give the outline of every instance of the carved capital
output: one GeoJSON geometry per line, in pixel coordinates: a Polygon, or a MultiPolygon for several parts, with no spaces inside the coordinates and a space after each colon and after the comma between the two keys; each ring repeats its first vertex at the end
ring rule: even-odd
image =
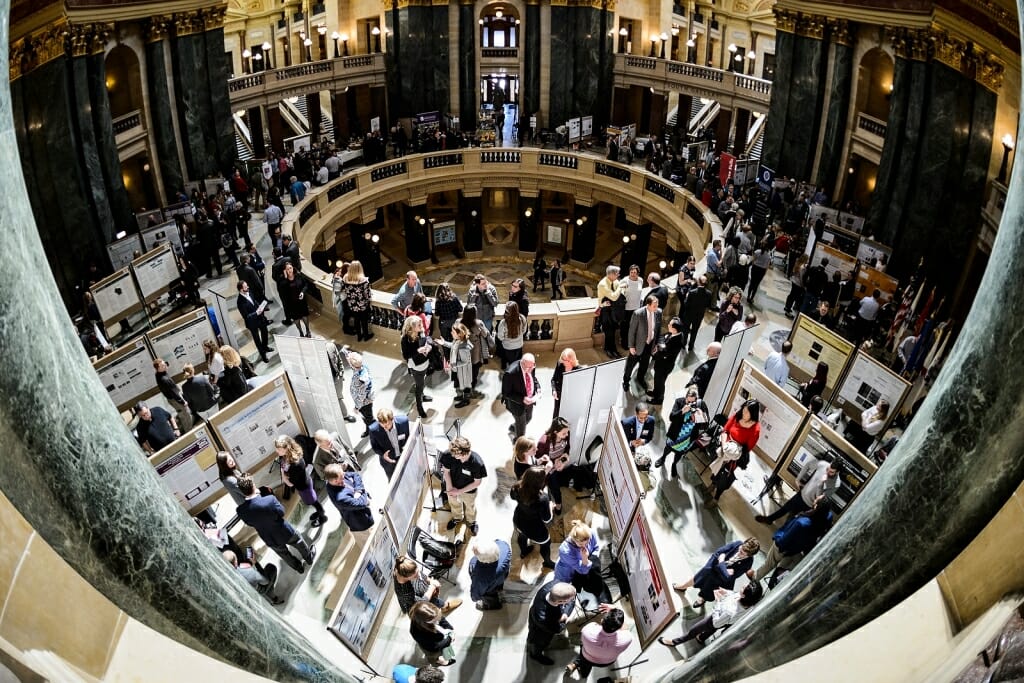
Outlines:
{"type": "Polygon", "coordinates": [[[55,23],[50,25],[40,32],[31,36],[31,68],[36,68],[67,54],[69,28],[64,18],[55,23]]]}
{"type": "Polygon", "coordinates": [[[97,54],[105,51],[106,45],[114,31],[114,23],[98,23],[87,27],[90,31],[90,42],[89,44],[90,54],[97,54]]]}
{"type": "Polygon", "coordinates": [[[796,23],[796,31],[797,35],[820,40],[823,38],[826,21],[824,17],[816,15],[799,14],[796,23]]]}
{"type": "Polygon", "coordinates": [[[75,57],[87,56],[90,52],[89,48],[92,36],[90,27],[88,25],[77,24],[70,26],[70,36],[69,40],[71,55],[75,57]]]}
{"type": "Polygon", "coordinates": [[[969,48],[966,42],[943,31],[935,31],[932,35],[932,43],[934,59],[948,66],[957,71],[962,71],[973,59],[969,52],[969,48]]]}
{"type": "Polygon", "coordinates": [[[853,39],[850,28],[850,22],[845,19],[829,19],[828,24],[831,42],[850,47],[853,47],[853,39]]]}
{"type": "Polygon", "coordinates": [[[784,31],[788,33],[795,33],[798,13],[785,9],[776,5],[772,8],[776,18],[776,29],[780,31],[784,31]]]}
{"type": "Polygon", "coordinates": [[[932,45],[930,37],[927,31],[923,30],[894,27],[886,28],[886,34],[893,47],[896,57],[917,61],[925,61],[929,58],[930,50],[932,45]]]}
{"type": "Polygon", "coordinates": [[[998,93],[1001,88],[1004,76],[1005,66],[999,59],[989,52],[981,52],[977,58],[975,78],[982,86],[994,92],[998,93]]]}
{"type": "Polygon", "coordinates": [[[189,12],[187,13],[177,13],[173,15],[175,35],[177,37],[190,35],[203,32],[203,23],[202,18],[198,12],[189,12]]]}
{"type": "Polygon", "coordinates": [[[25,69],[28,52],[28,45],[25,39],[20,39],[9,45],[9,81],[12,82],[19,78],[27,70],[25,69]]]}
{"type": "Polygon", "coordinates": [[[145,40],[149,43],[164,40],[168,37],[173,20],[173,16],[163,15],[157,15],[146,20],[143,25],[143,31],[145,40]]]}
{"type": "Polygon", "coordinates": [[[211,30],[224,27],[225,17],[227,9],[224,5],[208,8],[198,11],[202,20],[203,30],[211,30]]]}

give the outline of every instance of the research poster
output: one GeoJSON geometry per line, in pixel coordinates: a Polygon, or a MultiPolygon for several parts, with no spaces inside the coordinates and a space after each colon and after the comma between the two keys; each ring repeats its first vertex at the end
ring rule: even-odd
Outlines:
{"type": "Polygon", "coordinates": [[[339,402],[338,393],[328,358],[328,346],[335,342],[321,338],[306,338],[288,335],[274,335],[274,345],[287,375],[300,412],[307,427],[312,433],[320,429],[338,433],[341,441],[350,448],[354,445],[348,433],[339,402]]]}
{"type": "Polygon", "coordinates": [[[164,244],[157,247],[151,251],[132,261],[131,266],[144,301],[149,302],[158,298],[163,294],[169,291],[171,284],[180,277],[173,251],[170,245],[164,244]]]}
{"type": "Polygon", "coordinates": [[[219,479],[216,457],[218,449],[212,438],[211,429],[204,423],[188,432],[168,446],[152,455],[149,459],[164,485],[191,515],[197,514],[225,492],[219,479]]]}
{"type": "Polygon", "coordinates": [[[828,364],[828,376],[822,398],[826,403],[830,401],[842,374],[854,351],[854,345],[846,339],[804,315],[800,313],[795,322],[789,338],[793,346],[792,351],[787,359],[790,367],[790,377],[799,383],[807,382],[814,376],[819,362],[828,364]]]}
{"type": "Polygon", "coordinates": [[[161,209],[153,209],[155,210],[143,211],[135,214],[137,225],[140,230],[149,226],[151,221],[158,223],[163,222],[164,217],[161,209]]]}
{"type": "Polygon", "coordinates": [[[396,467],[383,508],[384,514],[391,526],[396,538],[403,547],[418,516],[418,509],[422,501],[428,466],[426,447],[421,426],[418,422],[410,422],[410,432],[403,452],[396,467]]]}
{"type": "Polygon", "coordinates": [[[842,279],[845,280],[854,272],[858,264],[856,257],[848,254],[838,249],[826,244],[819,244],[815,251],[815,254],[812,260],[812,264],[819,264],[822,258],[828,258],[828,263],[825,269],[830,282],[834,273],[839,272],[842,279]]]}
{"type": "Polygon", "coordinates": [[[581,135],[581,118],[573,118],[567,122],[569,134],[568,141],[571,143],[580,141],[581,135]]]}
{"type": "Polygon", "coordinates": [[[115,270],[119,270],[128,267],[135,258],[137,252],[142,253],[142,245],[139,234],[136,233],[115,241],[107,245],[107,250],[112,265],[115,270]]]}
{"type": "Polygon", "coordinates": [[[785,455],[794,436],[802,425],[806,412],[800,403],[756,368],[744,361],[741,366],[730,394],[728,415],[734,415],[745,401],[751,398],[756,399],[761,405],[760,422],[760,436],[753,451],[773,466],[785,455]]]}
{"type": "Polygon", "coordinates": [[[175,254],[184,253],[182,245],[180,233],[176,221],[172,219],[156,225],[142,228],[140,232],[145,251],[149,251],[163,244],[169,244],[172,248],[175,254]]]}
{"type": "Polygon", "coordinates": [[[162,358],[168,365],[168,372],[177,382],[183,379],[182,367],[187,363],[191,363],[197,371],[204,370],[207,364],[202,344],[205,340],[216,338],[206,310],[202,307],[154,329],[146,334],[155,358],[162,358]]]}
{"type": "Polygon", "coordinates": [[[284,374],[279,373],[211,417],[210,422],[224,447],[233,454],[240,470],[254,472],[276,456],[274,441],[278,435],[294,436],[306,433],[284,374]]]}
{"type": "Polygon", "coordinates": [[[129,270],[124,268],[92,285],[90,290],[105,325],[110,325],[142,310],[143,304],[129,270]]]}
{"type": "Polygon", "coordinates": [[[628,442],[620,421],[621,415],[619,411],[614,410],[608,423],[604,439],[604,448],[597,464],[597,473],[602,489],[613,536],[616,544],[620,544],[627,529],[635,513],[641,497],[641,483],[628,447],[628,442]]]}
{"type": "Polygon", "coordinates": [[[854,299],[860,299],[866,296],[871,296],[874,290],[878,289],[880,293],[880,301],[885,302],[891,301],[898,289],[898,280],[883,272],[870,267],[862,266],[857,274],[857,280],[854,295],[854,299]]]}
{"type": "Polygon", "coordinates": [[[560,404],[560,415],[569,422],[572,433],[581,437],[574,437],[570,454],[574,462],[580,458],[597,436],[604,437],[609,413],[612,407],[621,405],[623,399],[621,389],[621,380],[625,358],[575,370],[564,376],[562,395],[576,400],[562,400],[560,404]]]}
{"type": "Polygon", "coordinates": [[[361,555],[340,601],[331,619],[329,629],[348,647],[365,662],[368,658],[372,643],[370,637],[379,618],[383,615],[386,601],[391,594],[392,576],[399,551],[398,546],[387,524],[376,523],[375,529],[361,555]]]}
{"type": "Polygon", "coordinates": [[[839,512],[844,511],[860,492],[877,468],[873,463],[860,453],[839,434],[816,416],[811,416],[804,428],[798,436],[791,452],[787,457],[787,461],[780,474],[785,481],[796,490],[800,489],[799,475],[801,470],[808,461],[817,462],[824,458],[832,462],[841,461],[845,472],[831,498],[833,509],[839,512]]]}
{"type": "Polygon", "coordinates": [[[864,410],[873,406],[881,399],[888,400],[890,407],[890,419],[898,414],[898,409],[911,385],[908,381],[898,376],[867,354],[858,351],[834,400],[834,406],[841,408],[848,417],[859,420],[861,414],[864,410]]]}
{"type": "Polygon", "coordinates": [[[675,617],[676,611],[671,589],[654,543],[646,516],[641,510],[635,517],[620,551],[619,560],[628,578],[631,591],[630,601],[642,649],[646,648],[675,617]]]}
{"type": "Polygon", "coordinates": [[[582,126],[581,133],[583,137],[590,137],[593,133],[593,116],[586,116],[581,119],[582,126]]]}
{"type": "Polygon", "coordinates": [[[153,359],[145,339],[137,339],[94,362],[93,366],[112,401],[120,412],[132,407],[135,403],[158,393],[158,388],[152,363],[153,359]]]}

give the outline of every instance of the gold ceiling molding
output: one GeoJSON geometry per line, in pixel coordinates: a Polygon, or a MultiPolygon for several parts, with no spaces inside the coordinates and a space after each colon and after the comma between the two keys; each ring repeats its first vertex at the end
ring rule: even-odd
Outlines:
{"type": "Polygon", "coordinates": [[[65,16],[59,18],[11,44],[9,48],[9,80],[12,81],[47,63],[67,54],[71,30],[65,16]]]}
{"type": "Polygon", "coordinates": [[[1019,29],[1016,14],[1009,11],[992,0],[962,0],[966,5],[975,9],[985,14],[991,18],[1001,26],[1008,29],[1015,35],[1019,33],[1019,29]]]}
{"type": "Polygon", "coordinates": [[[159,15],[148,18],[143,24],[143,32],[146,43],[156,42],[164,40],[168,37],[171,26],[174,20],[172,16],[166,15],[159,15]]]}
{"type": "Polygon", "coordinates": [[[198,10],[202,20],[204,30],[212,30],[224,27],[226,13],[227,9],[225,4],[219,6],[198,10]]]}
{"type": "Polygon", "coordinates": [[[983,86],[993,92],[998,93],[1002,86],[1005,70],[1005,66],[1001,60],[991,53],[987,52],[982,52],[978,59],[977,68],[975,76],[975,80],[983,86]]]}
{"type": "Polygon", "coordinates": [[[202,14],[198,11],[193,12],[179,13],[174,14],[173,18],[176,38],[203,32],[204,28],[202,14]]]}
{"type": "Polygon", "coordinates": [[[70,26],[70,36],[69,41],[71,54],[75,57],[85,56],[90,54],[90,45],[92,41],[91,32],[91,27],[83,24],[78,24],[70,26]]]}
{"type": "Polygon", "coordinates": [[[826,23],[825,17],[816,15],[799,14],[796,24],[796,33],[801,36],[821,40],[824,35],[824,30],[826,23]]]}
{"type": "Polygon", "coordinates": [[[782,8],[777,5],[773,8],[776,20],[776,30],[790,33],[796,33],[796,28],[797,20],[799,13],[782,8]]]}
{"type": "Polygon", "coordinates": [[[26,38],[21,38],[12,43],[9,47],[9,81],[13,82],[22,76],[28,55],[28,46],[26,38]]]}
{"type": "Polygon", "coordinates": [[[970,48],[966,42],[943,31],[939,30],[932,32],[931,38],[932,42],[934,59],[958,71],[964,70],[971,60],[972,56],[969,52],[970,48]]]}
{"type": "Polygon", "coordinates": [[[844,19],[827,19],[831,42],[850,47],[854,44],[849,21],[844,19]]]}
{"type": "Polygon", "coordinates": [[[903,27],[886,27],[885,34],[893,46],[896,56],[905,59],[917,61],[925,61],[929,59],[931,44],[930,32],[926,29],[911,29],[903,27]]]}

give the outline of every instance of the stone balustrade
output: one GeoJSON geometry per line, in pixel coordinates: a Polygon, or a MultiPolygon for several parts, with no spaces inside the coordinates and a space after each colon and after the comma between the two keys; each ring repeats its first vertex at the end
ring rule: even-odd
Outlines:
{"type": "Polygon", "coordinates": [[[237,77],[227,81],[232,111],[262,105],[270,106],[290,97],[305,95],[323,90],[338,91],[347,87],[361,85],[384,86],[386,82],[384,54],[376,54],[349,56],[294,65],[237,77]]]}
{"type": "Polygon", "coordinates": [[[688,95],[716,100],[728,109],[742,108],[752,111],[766,112],[771,98],[772,86],[771,81],[720,69],[653,57],[616,54],[614,68],[614,82],[617,87],[639,86],[664,92],[675,91],[688,95]]]}

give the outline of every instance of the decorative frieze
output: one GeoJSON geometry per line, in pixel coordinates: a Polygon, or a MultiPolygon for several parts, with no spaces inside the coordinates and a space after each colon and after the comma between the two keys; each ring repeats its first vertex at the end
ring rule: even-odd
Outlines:
{"type": "Polygon", "coordinates": [[[962,40],[943,31],[938,30],[933,32],[931,37],[933,50],[933,58],[957,71],[963,71],[971,60],[970,49],[966,41],[962,40]]]}
{"type": "Polygon", "coordinates": [[[931,40],[930,32],[924,29],[911,29],[903,27],[887,27],[885,31],[897,57],[917,61],[925,61],[930,58],[931,40]]]}
{"type": "Polygon", "coordinates": [[[1001,88],[1003,81],[1005,66],[1000,60],[991,53],[987,52],[982,52],[978,57],[975,78],[981,85],[994,92],[998,92],[1001,88]]]}
{"type": "Polygon", "coordinates": [[[157,42],[167,39],[172,24],[174,20],[172,16],[166,15],[159,15],[148,18],[143,24],[143,33],[147,43],[157,42]]]}
{"type": "Polygon", "coordinates": [[[787,9],[781,8],[776,4],[773,8],[776,20],[776,30],[780,31],[784,31],[788,33],[795,33],[798,13],[787,9]]]}
{"type": "Polygon", "coordinates": [[[834,19],[828,19],[829,35],[832,42],[845,46],[852,47],[854,43],[849,21],[845,19],[834,19]]]}

